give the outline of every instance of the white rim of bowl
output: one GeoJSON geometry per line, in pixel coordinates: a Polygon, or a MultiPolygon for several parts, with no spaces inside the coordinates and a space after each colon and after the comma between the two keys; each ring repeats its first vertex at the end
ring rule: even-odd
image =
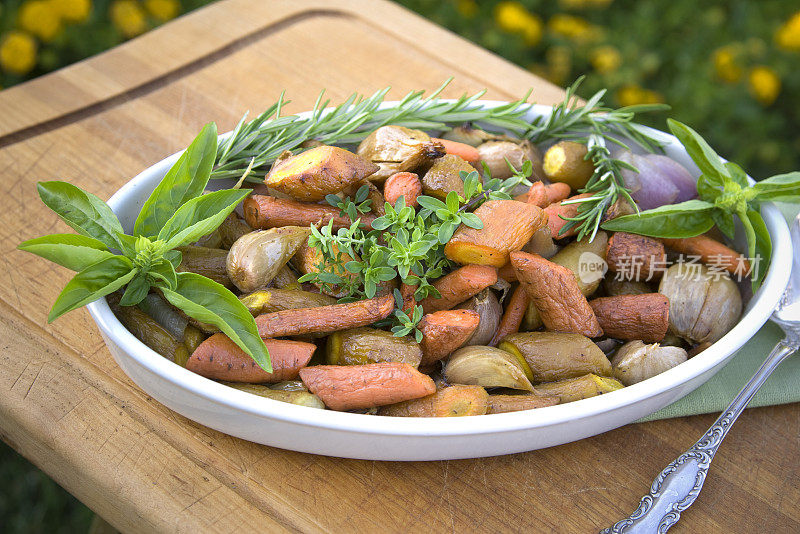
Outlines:
{"type": "MultiPolygon", "coordinates": [[[[778,302],[789,279],[792,254],[787,223],[779,211],[772,203],[762,206],[767,229],[772,229],[773,247],[770,269],[762,285],[757,301],[728,333],[706,350],[685,362],[652,378],[607,394],[566,404],[532,410],[465,418],[395,418],[317,409],[285,403],[242,392],[196,374],[168,360],[148,347],[125,328],[112,312],[104,298],[89,304],[88,311],[105,335],[140,366],[188,392],[229,408],[266,419],[276,419],[284,422],[355,433],[423,437],[438,437],[511,432],[568,423],[626,407],[681,386],[732,357],[767,321],[778,302]],[[728,354],[724,354],[725,342],[737,338],[746,340],[728,354]]],[[[149,167],[121,187],[107,202],[113,210],[136,188],[153,174],[163,174],[180,156],[182,150],[149,167]]],[[[643,131],[662,141],[677,143],[674,137],[658,130],[639,125],[643,131]]],[[[539,116],[550,112],[551,106],[533,105],[529,112],[539,116]]],[[[492,107],[507,104],[502,101],[477,100],[476,104],[492,107]]],[[[384,102],[381,107],[393,107],[396,102],[384,102]]],[[[229,136],[229,132],[221,135],[220,140],[229,136]]],[[[310,112],[302,112],[299,116],[308,116],[310,112]]]]}

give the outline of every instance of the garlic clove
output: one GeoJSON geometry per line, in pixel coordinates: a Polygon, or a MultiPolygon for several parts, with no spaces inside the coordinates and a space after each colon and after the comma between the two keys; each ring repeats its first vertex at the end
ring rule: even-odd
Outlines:
{"type": "Polygon", "coordinates": [[[306,241],[310,232],[309,228],[294,226],[259,230],[248,233],[236,240],[228,252],[226,265],[228,276],[236,287],[243,292],[248,293],[264,287],[272,280],[280,269],[285,265],[298,249],[302,243],[306,241]]]}
{"type": "Polygon", "coordinates": [[[533,387],[517,359],[510,353],[493,347],[483,346],[472,346],[462,348],[452,354],[444,369],[444,375],[448,383],[477,385],[488,387],[504,387],[527,391],[533,391],[533,387]]]}

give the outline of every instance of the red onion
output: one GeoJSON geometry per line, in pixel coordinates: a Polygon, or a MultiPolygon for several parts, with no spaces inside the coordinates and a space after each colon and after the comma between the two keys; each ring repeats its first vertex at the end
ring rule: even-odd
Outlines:
{"type": "Polygon", "coordinates": [[[617,158],[634,166],[639,172],[623,169],[622,173],[625,184],[631,191],[631,196],[637,204],[641,210],[652,209],[663,205],[677,203],[696,198],[697,194],[695,182],[690,173],[680,164],[666,156],[657,154],[637,155],[630,152],[625,152],[617,158]]]}

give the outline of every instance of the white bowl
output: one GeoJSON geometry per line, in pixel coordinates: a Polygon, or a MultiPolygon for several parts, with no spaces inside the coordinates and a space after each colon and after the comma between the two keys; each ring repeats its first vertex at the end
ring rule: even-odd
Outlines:
{"type": "MultiPolygon", "coordinates": [[[[708,380],[746,343],[767,320],[776,306],[788,281],[792,252],[786,221],[773,205],[764,205],[763,216],[773,240],[771,268],[762,287],[750,302],[738,324],[718,342],[694,358],[653,378],[605,395],[562,405],[527,411],[462,418],[394,418],[321,410],[283,403],[235,390],[193,373],[165,359],[138,340],[117,320],[104,298],[92,303],[88,308],[114,358],[126,374],[141,388],[164,405],[184,416],[221,432],[262,444],[304,452],[343,457],[378,460],[435,460],[480,457],[527,451],[570,442],[601,433],[637,420],[681,398],[708,380]]],[[[129,231],[145,200],[177,158],[176,154],[150,167],[121,188],[108,203],[129,231]]],[[[697,174],[697,169],[677,141],[672,136],[646,128],[648,133],[667,143],[666,153],[697,174]]],[[[551,107],[535,106],[529,113],[531,118],[549,113],[551,107]]],[[[483,101],[481,105],[494,106],[499,102],[483,101]]]]}

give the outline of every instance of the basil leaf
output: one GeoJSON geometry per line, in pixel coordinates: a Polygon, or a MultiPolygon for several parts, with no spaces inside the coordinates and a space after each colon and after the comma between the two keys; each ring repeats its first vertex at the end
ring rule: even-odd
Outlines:
{"type": "Polygon", "coordinates": [[[44,204],[52,210],[71,227],[84,236],[95,238],[111,248],[121,248],[117,235],[123,231],[120,223],[116,216],[106,203],[98,197],[66,182],[55,181],[37,183],[37,187],[40,197],[44,204]]]}
{"type": "Polygon", "coordinates": [[[54,234],[25,241],[18,245],[18,249],[35,254],[74,271],[80,271],[97,262],[113,256],[107,249],[105,244],[93,238],[76,234],[54,234]]]}
{"type": "Polygon", "coordinates": [[[48,322],[51,322],[62,315],[111,293],[125,285],[137,274],[138,270],[133,268],[131,260],[123,256],[115,255],[89,266],[78,273],[66,285],[55,302],[48,316],[48,322]]]}
{"type": "Polygon", "coordinates": [[[121,248],[120,249],[124,254],[132,259],[136,257],[136,244],[137,238],[126,234],[119,231],[116,236],[119,242],[121,248]]]}
{"type": "Polygon", "coordinates": [[[717,209],[712,212],[712,217],[716,225],[728,238],[733,239],[735,234],[735,224],[733,214],[727,211],[721,209],[717,209]]]}
{"type": "Polygon", "coordinates": [[[697,181],[696,187],[700,198],[709,202],[713,202],[725,192],[725,185],[724,181],[721,177],[714,175],[710,176],[705,174],[702,174],[697,181]]]}
{"type": "Polygon", "coordinates": [[[268,372],[273,372],[267,348],[259,335],[255,320],[248,310],[234,294],[221,285],[203,276],[193,273],[178,273],[178,283],[174,291],[167,288],[161,287],[164,296],[172,304],[194,319],[215,325],[233,341],[261,367],[268,372]]]}
{"type": "Polygon", "coordinates": [[[761,283],[766,274],[770,260],[772,250],[771,237],[761,214],[757,211],[749,208],[746,213],[751,224],[756,238],[755,249],[755,258],[750,259],[753,265],[754,271],[752,278],[754,288],[761,283]]]}
{"type": "Polygon", "coordinates": [[[679,140],[686,150],[689,155],[703,174],[711,176],[715,175],[720,176],[729,177],[728,171],[725,167],[720,157],[696,131],[681,122],[671,119],[667,119],[668,126],[675,137],[679,140]]]}
{"type": "Polygon", "coordinates": [[[725,162],[724,165],[728,172],[728,174],[733,181],[741,187],[746,188],[750,186],[746,173],[738,164],[731,162],[725,162]]]}
{"type": "Polygon", "coordinates": [[[217,148],[217,129],[215,123],[208,123],[169,170],[142,207],[134,227],[134,235],[154,236],[181,206],[202,194],[208,182],[215,160],[217,148]]]}
{"type": "Polygon", "coordinates": [[[212,192],[190,200],[180,207],[164,225],[158,235],[158,239],[166,241],[165,249],[172,249],[193,242],[215,230],[245,197],[250,193],[249,189],[231,189],[212,192]]]}
{"type": "Polygon", "coordinates": [[[171,250],[164,252],[163,257],[166,260],[172,265],[173,269],[177,269],[182,261],[182,253],[177,250],[171,250]]]}
{"type": "Polygon", "coordinates": [[[131,306],[136,305],[142,301],[147,295],[151,287],[146,274],[142,272],[138,272],[134,277],[127,285],[125,292],[120,300],[119,305],[124,306],[131,306]]]}
{"type": "Polygon", "coordinates": [[[756,183],[753,188],[756,192],[756,199],[764,201],[776,201],[796,202],[800,201],[800,173],[798,171],[771,177],[756,183]]]}
{"type": "Polygon", "coordinates": [[[176,269],[170,261],[166,260],[162,260],[151,267],[147,274],[153,279],[161,280],[169,288],[174,290],[177,285],[177,276],[176,269]]]}
{"type": "Polygon", "coordinates": [[[711,229],[714,225],[712,214],[715,209],[713,204],[700,200],[690,200],[679,204],[668,205],[634,214],[622,216],[608,221],[602,224],[603,229],[611,231],[620,231],[653,237],[670,238],[683,238],[697,236],[711,229]]]}

